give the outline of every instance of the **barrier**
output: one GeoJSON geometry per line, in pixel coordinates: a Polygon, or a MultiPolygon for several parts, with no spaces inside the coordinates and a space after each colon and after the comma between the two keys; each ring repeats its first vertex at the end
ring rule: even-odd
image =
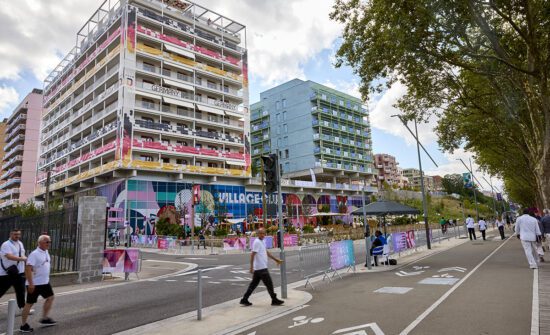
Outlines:
{"type": "Polygon", "coordinates": [[[303,246],[299,248],[299,255],[300,269],[303,279],[307,279],[304,288],[309,283],[313,290],[315,288],[310,280],[312,277],[323,274],[323,280],[327,278],[332,281],[329,274],[331,270],[330,255],[330,249],[329,244],[321,244],[319,245],[303,246]]]}
{"type": "Polygon", "coordinates": [[[140,270],[141,272],[142,259],[140,250],[136,248],[129,248],[127,249],[108,249],[104,250],[103,267],[103,274],[124,273],[125,275],[125,280],[129,280],[129,273],[135,273],[137,277],[140,270]]]}
{"type": "Polygon", "coordinates": [[[337,274],[341,279],[341,277],[337,270],[347,268],[347,273],[351,270],[355,271],[355,258],[352,240],[345,240],[341,241],[333,242],[329,244],[331,270],[334,271],[333,277],[337,274]]]}

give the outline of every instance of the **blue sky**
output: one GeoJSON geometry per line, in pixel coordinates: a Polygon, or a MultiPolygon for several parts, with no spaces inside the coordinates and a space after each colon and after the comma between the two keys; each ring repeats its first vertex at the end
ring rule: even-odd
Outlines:
{"type": "MultiPolygon", "coordinates": [[[[328,18],[333,2],[329,0],[272,0],[268,1],[242,0],[227,1],[221,0],[194,0],[198,3],[245,25],[249,55],[250,87],[250,103],[258,101],[260,92],[294,78],[315,81],[358,97],[358,79],[347,67],[336,69],[332,66],[335,51],[341,35],[342,27],[328,18]]],[[[0,117],[7,117],[20,100],[33,88],[42,88],[42,80],[59,62],[64,54],[74,46],[76,33],[102,2],[98,0],[59,0],[52,2],[22,0],[0,7],[0,19],[4,29],[0,30],[0,117]]],[[[369,104],[374,152],[395,155],[402,168],[418,167],[415,144],[412,137],[400,123],[389,115],[400,113],[392,106],[407,89],[401,85],[396,85],[386,92],[374,98],[369,104]]],[[[423,166],[429,174],[461,173],[466,171],[456,159],[460,157],[467,160],[470,155],[460,150],[452,155],[440,152],[432,128],[436,121],[419,126],[420,138],[430,153],[441,166],[437,168],[423,155],[423,166]]]]}

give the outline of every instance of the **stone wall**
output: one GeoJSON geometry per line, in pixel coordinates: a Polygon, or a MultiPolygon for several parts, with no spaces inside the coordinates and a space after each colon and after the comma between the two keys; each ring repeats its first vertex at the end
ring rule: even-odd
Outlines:
{"type": "Polygon", "coordinates": [[[102,268],[105,233],[106,209],[106,197],[85,196],[78,199],[78,236],[77,236],[79,248],[78,260],[79,268],[78,283],[102,280],[102,268]]]}

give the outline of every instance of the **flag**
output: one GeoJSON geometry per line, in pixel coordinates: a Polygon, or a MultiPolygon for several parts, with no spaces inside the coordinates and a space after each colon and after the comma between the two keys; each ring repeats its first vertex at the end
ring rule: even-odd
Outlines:
{"type": "Polygon", "coordinates": [[[502,195],[501,193],[496,193],[496,197],[497,201],[501,201],[503,200],[502,195]]]}

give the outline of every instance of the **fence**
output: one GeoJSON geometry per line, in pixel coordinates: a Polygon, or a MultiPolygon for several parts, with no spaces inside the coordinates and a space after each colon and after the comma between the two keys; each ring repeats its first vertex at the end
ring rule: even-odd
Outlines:
{"type": "Polygon", "coordinates": [[[331,281],[329,274],[331,270],[331,266],[330,249],[329,244],[323,244],[306,246],[299,247],[299,255],[300,269],[303,279],[306,279],[305,288],[309,282],[309,285],[314,288],[310,280],[313,277],[323,274],[323,281],[326,277],[331,281]]]}
{"type": "Polygon", "coordinates": [[[22,233],[21,241],[27,250],[27,254],[36,248],[38,237],[43,234],[49,235],[52,241],[49,251],[52,264],[51,272],[58,272],[77,271],[79,266],[78,261],[78,231],[77,227],[78,207],[74,206],[32,217],[23,217],[15,216],[0,218],[0,243],[9,239],[10,232],[13,228],[17,228],[21,229],[22,233]]]}

